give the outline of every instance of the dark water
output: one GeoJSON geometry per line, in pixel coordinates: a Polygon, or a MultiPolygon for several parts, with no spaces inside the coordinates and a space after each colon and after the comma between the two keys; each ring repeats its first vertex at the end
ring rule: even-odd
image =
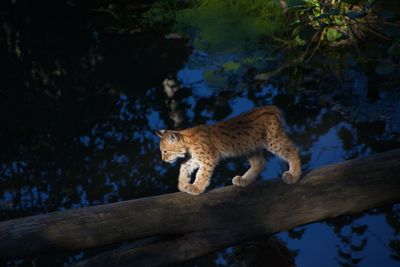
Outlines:
{"type": "MultiPolygon", "coordinates": [[[[49,1],[46,5],[33,4],[28,1],[11,1],[2,7],[0,23],[0,221],[58,210],[69,209],[168,193],[176,191],[178,166],[164,166],[159,157],[158,140],[151,130],[162,128],[184,128],[231,117],[256,106],[275,104],[284,111],[288,133],[300,148],[304,171],[323,165],[400,147],[400,101],[396,92],[381,90],[371,99],[367,76],[357,69],[350,70],[346,77],[347,91],[321,92],[311,86],[305,91],[290,91],[280,84],[261,84],[242,78],[246,89],[230,90],[209,86],[204,79],[204,72],[214,64],[204,52],[193,50],[185,40],[164,38],[164,32],[154,29],[134,33],[103,31],[97,27],[87,7],[67,2],[63,4],[49,1]],[[162,83],[166,78],[178,80],[180,87],[172,98],[166,95],[162,83]]],[[[396,204],[361,214],[313,224],[277,235],[295,252],[297,266],[400,266],[400,206],[396,204]]],[[[5,263],[6,266],[62,266],[86,256],[85,251],[66,255],[42,256],[5,263]]],[[[240,158],[221,164],[214,175],[210,189],[230,185],[232,177],[247,168],[240,158]]],[[[190,262],[184,266],[239,266],[230,248],[190,262]]],[[[269,179],[279,176],[286,167],[279,159],[269,156],[267,168],[262,174],[262,179],[269,179]]]]}

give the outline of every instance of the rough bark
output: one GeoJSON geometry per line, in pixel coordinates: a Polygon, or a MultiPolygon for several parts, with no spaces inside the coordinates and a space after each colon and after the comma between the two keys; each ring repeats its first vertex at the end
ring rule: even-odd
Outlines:
{"type": "Polygon", "coordinates": [[[85,261],[79,264],[102,266],[125,266],[133,263],[137,266],[155,266],[190,259],[224,247],[305,224],[345,214],[355,213],[372,208],[400,201],[400,149],[322,167],[309,172],[295,185],[284,184],[280,179],[258,182],[246,188],[230,186],[210,191],[199,196],[194,196],[183,193],[176,193],[78,209],[57,212],[0,222],[0,251],[3,258],[21,257],[30,255],[60,251],[84,249],[152,236],[167,235],[175,235],[175,239],[168,240],[138,248],[124,247],[85,261]],[[100,262],[109,263],[104,265],[100,262]]]}

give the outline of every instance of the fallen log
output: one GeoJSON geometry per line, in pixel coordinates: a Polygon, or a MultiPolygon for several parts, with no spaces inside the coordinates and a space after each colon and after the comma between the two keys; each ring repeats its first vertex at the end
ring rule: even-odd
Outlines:
{"type": "Polygon", "coordinates": [[[6,259],[44,253],[84,249],[148,237],[164,235],[174,235],[175,239],[140,247],[124,247],[81,262],[78,266],[90,265],[107,266],[126,266],[133,263],[137,266],[154,266],[186,260],[232,245],[248,240],[286,230],[301,225],[345,214],[355,213],[387,204],[400,202],[400,149],[390,151],[326,166],[310,171],[297,185],[286,185],[279,179],[258,182],[246,188],[230,186],[210,191],[199,196],[177,193],[84,208],[50,213],[0,222],[0,244],[1,258],[6,259]]]}

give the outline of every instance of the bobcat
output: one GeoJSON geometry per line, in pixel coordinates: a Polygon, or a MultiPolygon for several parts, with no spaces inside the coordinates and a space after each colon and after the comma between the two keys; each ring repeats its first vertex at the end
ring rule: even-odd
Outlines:
{"type": "Polygon", "coordinates": [[[159,130],[155,132],[160,138],[160,146],[162,161],[173,163],[179,158],[188,158],[180,167],[178,187],[180,191],[195,195],[203,193],[209,184],[214,169],[220,160],[224,158],[239,156],[247,156],[251,166],[244,175],[233,177],[232,183],[238,186],[245,187],[254,181],[264,168],[266,162],[261,150],[266,149],[279,156],[289,164],[289,170],[284,172],[282,178],[286,184],[295,184],[301,176],[301,165],[297,149],[287,137],[281,124],[279,108],[272,106],[265,106],[251,110],[236,117],[210,125],[203,125],[179,131],[165,130],[159,130]],[[194,183],[190,183],[191,173],[198,169],[194,183]]]}

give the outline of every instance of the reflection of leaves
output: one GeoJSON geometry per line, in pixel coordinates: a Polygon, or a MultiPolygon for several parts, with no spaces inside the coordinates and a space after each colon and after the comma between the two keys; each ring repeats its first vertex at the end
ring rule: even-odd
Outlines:
{"type": "MultiPolygon", "coordinates": [[[[246,57],[241,60],[242,64],[246,64],[254,66],[254,65],[259,64],[265,60],[267,60],[263,57],[259,56],[254,56],[250,57],[246,57]]],[[[275,60],[277,59],[271,58],[268,60],[275,60]]]]}
{"type": "Polygon", "coordinates": [[[225,71],[235,71],[239,69],[240,65],[241,64],[236,62],[230,61],[232,62],[228,62],[224,64],[223,63],[223,67],[225,71]]]}
{"type": "Polygon", "coordinates": [[[392,258],[397,261],[400,261],[400,240],[391,240],[389,244],[389,246],[392,250],[391,258],[392,258]]]}
{"type": "Polygon", "coordinates": [[[293,239],[301,239],[301,237],[302,237],[304,233],[306,228],[304,228],[297,230],[293,229],[289,230],[288,233],[289,237],[293,239]]]}
{"type": "Polygon", "coordinates": [[[395,235],[396,235],[400,234],[400,205],[396,204],[390,208],[386,210],[386,219],[387,223],[391,226],[394,231],[395,235]]]}
{"type": "Polygon", "coordinates": [[[367,237],[364,237],[360,244],[358,245],[351,244],[351,246],[350,246],[352,250],[353,251],[355,251],[359,252],[363,250],[367,244],[367,237]]]}
{"type": "Polygon", "coordinates": [[[387,75],[391,73],[395,70],[395,66],[391,64],[386,63],[384,64],[378,65],[375,70],[375,72],[379,75],[387,75]]]}
{"type": "Polygon", "coordinates": [[[351,241],[349,237],[345,236],[340,236],[340,238],[341,242],[342,242],[347,245],[351,243],[351,241]]]}
{"type": "Polygon", "coordinates": [[[345,261],[339,261],[339,265],[345,267],[352,267],[359,264],[363,258],[353,258],[351,251],[350,253],[344,252],[340,249],[338,249],[338,252],[339,256],[345,261]]]}
{"type": "Polygon", "coordinates": [[[363,258],[353,258],[351,261],[353,265],[356,265],[360,263],[362,259],[363,258]]]}
{"type": "Polygon", "coordinates": [[[227,83],[227,80],[221,75],[217,72],[212,70],[208,70],[204,72],[204,78],[207,83],[211,86],[213,87],[220,88],[226,87],[227,83]]]}
{"type": "Polygon", "coordinates": [[[223,105],[218,105],[215,110],[214,113],[213,119],[217,121],[226,118],[232,112],[232,108],[227,104],[223,105]]]}
{"type": "Polygon", "coordinates": [[[343,252],[339,247],[338,249],[338,253],[340,257],[347,260],[351,259],[351,253],[349,253],[343,252]]]}
{"type": "Polygon", "coordinates": [[[367,225],[362,225],[358,226],[352,226],[352,231],[358,235],[360,235],[364,234],[368,227],[367,225]]]}
{"type": "Polygon", "coordinates": [[[353,144],[353,135],[351,131],[345,127],[341,127],[338,132],[338,136],[342,141],[343,147],[344,149],[349,150],[352,148],[353,144]]]}

